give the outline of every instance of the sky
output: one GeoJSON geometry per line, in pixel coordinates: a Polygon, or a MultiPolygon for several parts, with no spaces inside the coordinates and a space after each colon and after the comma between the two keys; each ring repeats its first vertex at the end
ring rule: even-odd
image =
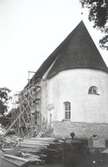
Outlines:
{"type": "MultiPolygon", "coordinates": [[[[84,21],[98,48],[98,39],[100,38],[101,34],[97,31],[92,28],[92,24],[87,20],[87,13],[81,9],[81,5],[78,0],[0,0],[0,87],[7,87],[13,91],[13,92],[17,92],[23,89],[27,83],[28,79],[28,71],[32,71],[35,72],[43,62],[53,51],[66,37],[77,25],[81,20],[85,20],[84,21]],[[83,11],[83,15],[81,14],[83,11]]],[[[103,51],[99,49],[107,65],[108,63],[107,52],[103,51]]],[[[33,75],[33,73],[30,74],[33,75]]]]}

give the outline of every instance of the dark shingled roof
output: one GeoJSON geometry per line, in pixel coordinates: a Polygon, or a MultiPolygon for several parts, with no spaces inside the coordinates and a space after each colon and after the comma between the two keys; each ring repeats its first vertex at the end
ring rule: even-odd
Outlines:
{"type": "Polygon", "coordinates": [[[57,58],[53,66],[50,70],[47,77],[50,78],[57,74],[58,72],[69,69],[86,68],[90,69],[94,69],[103,71],[108,72],[108,69],[101,56],[99,52],[89,34],[83,22],[81,21],[80,23],[71,33],[65,40],[61,45],[61,48],[58,48],[58,52],[57,50],[56,55],[57,58]]]}
{"type": "Polygon", "coordinates": [[[47,78],[51,78],[52,77],[61,71],[69,69],[74,69],[83,68],[94,69],[106,72],[108,72],[108,69],[99,52],[89,34],[82,20],[79,24],[68,36],[59,46],[45,61],[40,67],[33,77],[30,82],[32,82],[32,81],[42,77],[48,69],[53,62],[54,62],[53,66],[52,67],[48,73],[47,78]]]}

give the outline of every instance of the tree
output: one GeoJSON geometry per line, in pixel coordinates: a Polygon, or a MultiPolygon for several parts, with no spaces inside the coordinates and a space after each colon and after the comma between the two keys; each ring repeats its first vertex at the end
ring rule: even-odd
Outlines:
{"type": "Polygon", "coordinates": [[[104,37],[98,42],[100,42],[100,46],[107,49],[108,51],[108,22],[107,24],[108,18],[108,0],[80,0],[81,3],[83,8],[88,8],[89,10],[88,19],[94,23],[94,28],[98,28],[99,29],[103,32],[104,32],[104,37]]]}
{"type": "Polygon", "coordinates": [[[11,97],[9,95],[10,91],[11,92],[8,88],[4,87],[2,88],[0,88],[0,114],[4,115],[5,111],[6,113],[8,108],[8,103],[11,97]]]}

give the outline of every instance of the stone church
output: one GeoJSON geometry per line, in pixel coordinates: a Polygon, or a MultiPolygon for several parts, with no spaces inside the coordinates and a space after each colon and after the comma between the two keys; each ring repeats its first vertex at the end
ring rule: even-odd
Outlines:
{"type": "Polygon", "coordinates": [[[95,134],[96,135],[103,136],[108,139],[108,69],[104,61],[94,43],[92,39],[83,22],[81,21],[79,24],[45,61],[38,70],[33,77],[30,82],[34,80],[40,79],[41,90],[40,95],[40,101],[38,104],[40,108],[40,113],[41,117],[40,119],[41,123],[46,123],[46,127],[49,128],[49,127],[53,129],[53,134],[57,136],[69,136],[71,132],[75,133],[76,137],[87,138],[95,134]]]}

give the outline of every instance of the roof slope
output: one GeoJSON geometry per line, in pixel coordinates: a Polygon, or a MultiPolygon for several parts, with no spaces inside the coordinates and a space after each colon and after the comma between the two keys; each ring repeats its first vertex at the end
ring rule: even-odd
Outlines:
{"type": "Polygon", "coordinates": [[[50,78],[55,75],[59,72],[64,70],[71,69],[84,68],[95,69],[103,71],[108,72],[108,69],[99,52],[89,34],[83,22],[81,21],[80,23],[71,33],[65,40],[61,45],[62,45],[60,49],[56,52],[56,60],[53,66],[50,70],[47,77],[50,78]]]}
{"type": "Polygon", "coordinates": [[[81,21],[79,24],[68,36],[54,51],[44,62],[40,67],[33,77],[30,82],[35,81],[39,78],[43,78],[42,77],[54,61],[54,63],[52,67],[48,73],[47,78],[50,78],[57,74],[58,72],[69,69],[85,68],[92,69],[100,70],[106,72],[108,72],[108,69],[101,56],[99,52],[89,34],[83,22],[81,21]]]}

